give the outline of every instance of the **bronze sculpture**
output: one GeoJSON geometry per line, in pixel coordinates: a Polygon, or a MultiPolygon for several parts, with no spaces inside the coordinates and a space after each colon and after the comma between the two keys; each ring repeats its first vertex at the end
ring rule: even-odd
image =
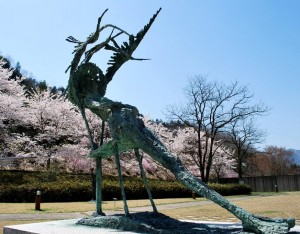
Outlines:
{"type": "Polygon", "coordinates": [[[85,121],[88,132],[89,130],[88,124],[85,117],[85,108],[89,109],[103,120],[108,123],[112,136],[112,140],[98,147],[96,147],[90,136],[92,150],[90,157],[96,158],[99,167],[97,181],[98,181],[97,196],[98,201],[97,206],[97,215],[104,215],[101,206],[101,159],[114,155],[116,160],[120,184],[124,205],[125,215],[130,216],[127,204],[123,181],[120,167],[119,156],[119,152],[125,151],[133,149],[139,162],[141,172],[154,212],[157,212],[142,166],[139,150],[142,150],[174,174],[177,180],[194,192],[211,200],[226,209],[240,219],[242,222],[244,229],[258,233],[287,233],[289,229],[295,225],[295,219],[272,219],[256,216],[236,206],[210,188],[204,183],[186,170],[179,158],[171,154],[158,138],[148,129],[145,126],[136,107],[118,102],[112,101],[105,97],[106,90],[108,83],[112,80],[114,75],[121,66],[128,60],[145,60],[132,57],[133,53],[148,31],[159,13],[161,9],[159,9],[144,28],[134,36],[116,26],[109,24],[101,27],[101,20],[107,10],[99,17],[95,32],[88,37],[86,41],[81,42],[72,37],[67,38],[68,41],[76,44],[74,54],[74,58],[70,66],[70,76],[68,86],[68,94],[69,100],[79,108],[85,121]],[[101,49],[112,51],[113,55],[108,63],[109,66],[104,74],[102,70],[93,63],[89,62],[93,55],[101,49]],[[96,42],[99,37],[101,32],[106,29],[112,29],[108,38],[102,42],[87,50],[87,46],[96,42]],[[128,35],[128,42],[124,42],[121,46],[117,43],[116,38],[121,35],[128,35]],[[86,57],[81,61],[83,54],[86,57]]]}

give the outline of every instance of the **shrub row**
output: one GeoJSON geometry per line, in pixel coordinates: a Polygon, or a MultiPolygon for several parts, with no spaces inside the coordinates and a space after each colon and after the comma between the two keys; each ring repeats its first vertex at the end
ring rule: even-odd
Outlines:
{"type": "MultiPolygon", "coordinates": [[[[32,174],[26,173],[21,176],[21,173],[16,173],[17,180],[13,175],[9,174],[6,178],[0,171],[1,178],[0,191],[0,202],[34,202],[36,191],[39,190],[42,192],[42,202],[58,202],[81,201],[87,201],[92,199],[92,185],[90,175],[57,175],[53,178],[49,180],[49,175],[41,173],[32,174]]],[[[153,197],[157,199],[160,198],[168,198],[191,197],[191,191],[187,189],[176,181],[169,181],[149,180],[149,183],[153,197]]],[[[142,181],[140,178],[125,177],[125,187],[127,199],[145,199],[148,197],[142,181]]],[[[211,187],[222,195],[238,195],[251,193],[251,190],[249,186],[236,184],[210,184],[211,187]]],[[[103,183],[103,200],[111,200],[114,198],[121,199],[121,194],[117,178],[113,177],[105,177],[103,183]]]]}

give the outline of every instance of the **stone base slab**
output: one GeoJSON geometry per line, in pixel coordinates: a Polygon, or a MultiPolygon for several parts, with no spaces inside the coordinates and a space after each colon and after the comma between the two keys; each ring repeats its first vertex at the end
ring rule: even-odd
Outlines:
{"type": "MultiPolygon", "coordinates": [[[[68,220],[61,220],[48,222],[25,224],[17,225],[5,226],[3,230],[3,234],[56,234],[63,233],[67,234],[71,233],[74,234],[103,234],[112,233],[133,234],[137,232],[121,231],[121,230],[93,227],[80,225],[76,225],[76,223],[80,219],[70,219],[68,220]]],[[[199,223],[208,225],[212,227],[223,228],[227,229],[230,228],[236,229],[237,228],[241,228],[241,223],[217,222],[198,221],[184,220],[188,222],[199,223]]],[[[295,233],[300,233],[300,226],[296,226],[290,230],[290,233],[297,234],[295,233]]]]}
{"type": "MultiPolygon", "coordinates": [[[[114,233],[118,233],[118,230],[110,229],[85,226],[80,225],[76,225],[76,223],[80,220],[78,219],[70,219],[68,220],[62,220],[46,222],[26,224],[14,225],[9,226],[5,226],[3,230],[3,234],[58,234],[62,233],[69,234],[97,234],[114,233]]],[[[132,234],[135,232],[128,232],[122,231],[122,234],[132,234]]]]}

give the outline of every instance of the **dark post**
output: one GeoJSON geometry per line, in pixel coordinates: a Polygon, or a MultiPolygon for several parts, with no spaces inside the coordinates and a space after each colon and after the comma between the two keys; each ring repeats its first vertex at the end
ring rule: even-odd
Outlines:
{"type": "Polygon", "coordinates": [[[278,186],[279,185],[275,184],[275,192],[278,193],[278,186]]]}
{"type": "Polygon", "coordinates": [[[40,209],[41,199],[41,191],[37,191],[35,199],[35,210],[42,210],[40,209]]]}
{"type": "Polygon", "coordinates": [[[278,189],[277,176],[275,176],[275,192],[278,193],[278,189]]]}

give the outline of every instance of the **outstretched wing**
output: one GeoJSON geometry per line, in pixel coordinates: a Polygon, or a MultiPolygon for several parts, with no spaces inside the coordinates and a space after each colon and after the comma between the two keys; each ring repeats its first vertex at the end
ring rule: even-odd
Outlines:
{"type": "Polygon", "coordinates": [[[144,26],[144,28],[134,36],[132,35],[129,36],[129,40],[128,42],[124,42],[122,46],[117,48],[107,44],[105,47],[106,50],[110,50],[115,52],[114,53],[108,63],[108,65],[110,65],[107,69],[105,76],[107,84],[111,81],[114,75],[121,66],[127,61],[133,59],[132,55],[135,50],[146,34],[155,20],[157,16],[161,10],[161,7],[153,16],[150,20],[148,24],[144,26]]]}
{"type": "Polygon", "coordinates": [[[75,54],[70,66],[69,66],[65,72],[67,72],[71,67],[71,72],[69,73],[73,74],[77,68],[79,63],[82,56],[85,52],[88,45],[93,43],[97,41],[99,37],[101,29],[100,26],[101,21],[104,15],[108,10],[107,8],[98,19],[97,27],[96,28],[95,32],[90,35],[85,42],[82,42],[78,40],[71,36],[70,36],[66,39],[68,42],[75,43],[75,49],[73,52],[73,54],[75,54]]]}

